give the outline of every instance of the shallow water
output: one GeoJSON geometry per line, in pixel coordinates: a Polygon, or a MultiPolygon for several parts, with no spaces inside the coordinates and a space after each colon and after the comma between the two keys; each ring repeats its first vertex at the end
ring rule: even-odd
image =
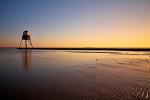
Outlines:
{"type": "Polygon", "coordinates": [[[111,51],[92,51],[80,50],[82,51],[72,50],[68,51],[62,50],[21,50],[6,48],[1,48],[0,51],[0,99],[18,99],[22,100],[33,99],[33,100],[38,99],[59,99],[64,100],[68,99],[70,100],[85,99],[89,100],[89,99],[112,100],[123,100],[130,99],[137,100],[141,99],[141,100],[145,99],[150,100],[150,52],[111,51]]]}

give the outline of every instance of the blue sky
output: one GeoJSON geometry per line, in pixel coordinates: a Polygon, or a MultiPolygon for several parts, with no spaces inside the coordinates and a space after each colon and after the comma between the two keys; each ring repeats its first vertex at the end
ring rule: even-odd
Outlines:
{"type": "Polygon", "coordinates": [[[31,37],[33,41],[33,45],[37,46],[50,47],[88,47],[132,47],[148,47],[147,42],[150,40],[146,37],[150,36],[150,11],[149,13],[150,5],[150,0],[0,0],[0,11],[1,15],[0,20],[0,46],[18,46],[21,38],[22,32],[25,30],[29,30],[31,33],[31,37]],[[141,37],[146,39],[140,39],[141,37]],[[118,41],[120,44],[117,45],[118,41]]]}

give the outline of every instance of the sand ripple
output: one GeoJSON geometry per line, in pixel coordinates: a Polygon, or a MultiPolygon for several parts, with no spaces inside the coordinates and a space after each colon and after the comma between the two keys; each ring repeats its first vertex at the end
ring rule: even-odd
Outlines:
{"type": "MultiPolygon", "coordinates": [[[[116,66],[111,65],[95,64],[87,64],[86,62],[86,64],[75,66],[76,70],[70,70],[70,72],[57,72],[51,75],[47,74],[40,78],[44,81],[49,81],[49,86],[52,82],[57,83],[58,88],[54,88],[57,90],[57,94],[60,96],[63,94],[62,98],[66,99],[67,97],[66,93],[77,99],[94,100],[128,100],[126,99],[133,100],[149,100],[150,98],[150,84],[149,86],[150,81],[149,72],[145,67],[141,68],[132,66],[128,67],[115,65],[116,66]]],[[[43,84],[47,84],[48,87],[48,82],[47,82],[43,84]]]]}

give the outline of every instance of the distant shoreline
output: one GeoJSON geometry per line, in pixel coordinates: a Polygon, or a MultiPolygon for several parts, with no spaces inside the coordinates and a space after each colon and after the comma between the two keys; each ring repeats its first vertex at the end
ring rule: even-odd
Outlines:
{"type": "Polygon", "coordinates": [[[16,48],[19,49],[24,49],[37,50],[108,50],[121,51],[150,51],[150,48],[16,48]]]}

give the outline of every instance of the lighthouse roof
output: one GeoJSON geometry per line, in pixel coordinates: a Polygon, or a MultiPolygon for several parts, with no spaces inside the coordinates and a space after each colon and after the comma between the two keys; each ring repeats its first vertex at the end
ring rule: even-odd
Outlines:
{"type": "Polygon", "coordinates": [[[30,32],[26,30],[26,31],[23,32],[23,35],[30,35],[30,32]]]}

